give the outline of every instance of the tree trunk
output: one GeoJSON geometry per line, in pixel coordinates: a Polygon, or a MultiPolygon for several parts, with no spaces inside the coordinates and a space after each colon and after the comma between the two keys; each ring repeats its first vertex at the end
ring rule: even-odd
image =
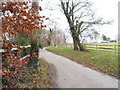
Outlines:
{"type": "Polygon", "coordinates": [[[51,28],[48,30],[50,30],[49,39],[50,44],[48,45],[53,46],[52,41],[52,36],[53,32],[51,28]]]}
{"type": "Polygon", "coordinates": [[[71,37],[73,38],[73,42],[74,50],[78,50],[77,40],[76,42],[75,37],[71,37]]]}
{"type": "Polygon", "coordinates": [[[74,50],[78,50],[83,51],[85,50],[82,44],[80,43],[79,34],[78,34],[73,31],[72,32],[72,36],[73,40],[74,50]]]}
{"type": "MultiPolygon", "coordinates": [[[[28,66],[31,67],[35,68],[36,70],[38,68],[39,64],[38,58],[39,50],[37,36],[37,31],[36,30],[32,32],[30,38],[31,36],[31,44],[30,55],[33,56],[33,54],[36,54],[36,57],[34,57],[29,61],[28,66]]],[[[39,10],[39,4],[38,3],[39,1],[34,2],[33,0],[32,4],[32,8],[38,8],[39,10]]],[[[39,13],[37,9],[35,12],[35,13],[39,13]]]]}
{"type": "Polygon", "coordinates": [[[73,41],[74,50],[78,50],[79,49],[78,46],[76,38],[76,34],[74,29],[72,27],[71,30],[73,41]]]}
{"type": "Polygon", "coordinates": [[[85,51],[84,46],[83,48],[83,44],[80,43],[79,35],[78,37],[77,35],[77,43],[79,47],[80,52],[81,51],[85,51]]]}

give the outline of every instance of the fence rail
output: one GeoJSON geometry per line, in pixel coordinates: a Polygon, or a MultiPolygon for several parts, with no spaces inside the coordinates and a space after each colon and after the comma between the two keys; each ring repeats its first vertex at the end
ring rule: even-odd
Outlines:
{"type": "Polygon", "coordinates": [[[84,46],[86,49],[97,50],[111,52],[118,53],[118,52],[120,49],[120,45],[116,44],[84,44],[84,46]]]}

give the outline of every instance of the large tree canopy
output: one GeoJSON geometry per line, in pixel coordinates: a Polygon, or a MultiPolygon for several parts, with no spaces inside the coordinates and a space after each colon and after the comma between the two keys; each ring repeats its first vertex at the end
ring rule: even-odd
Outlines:
{"type": "Polygon", "coordinates": [[[97,32],[94,28],[95,25],[102,25],[111,23],[111,21],[106,21],[108,22],[103,21],[103,19],[101,17],[95,18],[95,15],[93,11],[91,5],[92,7],[92,3],[88,0],[69,0],[63,1],[65,0],[60,0],[61,5],[60,5],[64,14],[65,15],[68,22],[72,38],[73,38],[74,48],[74,50],[78,50],[78,49],[82,51],[84,51],[84,48],[82,44],[82,38],[85,37],[91,37],[92,35],[97,33],[97,32]]]}

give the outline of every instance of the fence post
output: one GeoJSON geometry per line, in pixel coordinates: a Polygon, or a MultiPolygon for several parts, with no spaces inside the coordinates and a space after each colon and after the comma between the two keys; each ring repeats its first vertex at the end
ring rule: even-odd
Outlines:
{"type": "Polygon", "coordinates": [[[114,44],[113,52],[116,53],[116,44],[114,44]]]}
{"type": "Polygon", "coordinates": [[[86,44],[84,44],[84,48],[86,51],[86,44]]]}
{"type": "Polygon", "coordinates": [[[98,45],[96,43],[96,51],[98,49],[98,45]]]}
{"type": "Polygon", "coordinates": [[[99,48],[99,44],[96,44],[96,50],[100,49],[99,48]]]}
{"type": "Polygon", "coordinates": [[[97,44],[97,48],[99,51],[99,44],[97,44]]]}

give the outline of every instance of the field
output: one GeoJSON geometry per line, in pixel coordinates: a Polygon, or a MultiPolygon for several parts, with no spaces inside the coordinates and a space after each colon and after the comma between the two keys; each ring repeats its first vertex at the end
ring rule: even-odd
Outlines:
{"type": "MultiPolygon", "coordinates": [[[[102,72],[115,76],[118,76],[118,54],[107,52],[100,51],[94,50],[90,50],[86,52],[84,52],[73,50],[73,48],[71,47],[63,47],[61,46],[57,47],[53,47],[51,46],[47,48],[48,50],[60,55],[61,55],[70,59],[78,63],[82,64],[86,66],[102,72]]],[[[120,72],[120,69],[119,70],[120,72]]]]}

